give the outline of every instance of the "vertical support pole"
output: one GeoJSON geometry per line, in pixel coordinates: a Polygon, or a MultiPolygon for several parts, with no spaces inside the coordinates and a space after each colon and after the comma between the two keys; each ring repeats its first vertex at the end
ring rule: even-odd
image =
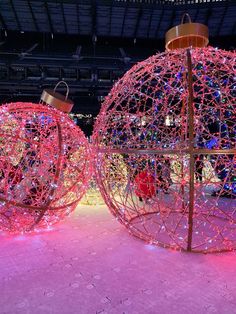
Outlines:
{"type": "MultiPolygon", "coordinates": [[[[183,181],[184,179],[185,174],[184,169],[184,160],[182,156],[181,165],[181,188],[180,188],[182,199],[182,211],[184,212],[186,207],[186,203],[184,198],[185,194],[185,186],[183,181]]],[[[184,120],[185,115],[187,115],[186,102],[186,101],[183,100],[182,102],[181,115],[182,119],[183,117],[183,122],[184,120]]],[[[183,143],[186,142],[186,129],[183,128],[181,134],[181,140],[183,143]]],[[[186,74],[184,77],[185,81],[187,77],[187,75],[186,74]]]]}
{"type": "Polygon", "coordinates": [[[194,119],[193,96],[193,88],[192,69],[192,65],[191,54],[190,49],[187,49],[187,58],[188,80],[188,96],[189,94],[188,101],[188,120],[189,142],[189,153],[190,157],[189,168],[189,204],[188,227],[188,235],[187,250],[190,251],[192,250],[192,241],[193,225],[193,221],[194,199],[194,167],[195,169],[194,162],[194,119]]]}

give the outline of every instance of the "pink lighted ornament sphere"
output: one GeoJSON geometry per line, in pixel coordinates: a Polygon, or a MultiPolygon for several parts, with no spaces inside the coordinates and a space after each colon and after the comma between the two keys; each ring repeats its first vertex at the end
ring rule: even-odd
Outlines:
{"type": "Polygon", "coordinates": [[[135,65],[115,84],[110,93],[105,99],[95,125],[93,140],[97,152],[96,165],[96,173],[101,192],[111,212],[134,235],[150,243],[175,249],[199,252],[209,252],[236,249],[236,78],[236,53],[210,48],[179,49],[155,55],[135,65]]]}
{"type": "Polygon", "coordinates": [[[84,193],[91,174],[90,151],[87,140],[82,132],[66,114],[48,105],[19,102],[0,106],[0,230],[12,233],[22,233],[49,227],[58,222],[73,211],[84,193]]]}

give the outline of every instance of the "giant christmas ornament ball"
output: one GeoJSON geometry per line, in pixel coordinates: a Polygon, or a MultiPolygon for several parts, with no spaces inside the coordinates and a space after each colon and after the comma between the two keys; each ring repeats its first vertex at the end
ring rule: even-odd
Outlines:
{"type": "Polygon", "coordinates": [[[135,65],[116,83],[104,102],[96,122],[93,140],[97,151],[96,168],[97,179],[102,193],[109,208],[115,217],[128,228],[132,234],[150,243],[181,250],[208,252],[236,249],[236,83],[236,74],[235,53],[209,47],[210,48],[179,49],[155,55],[135,65]]]}
{"type": "Polygon", "coordinates": [[[75,209],[78,202],[84,194],[91,172],[89,156],[90,152],[87,140],[82,132],[66,114],[48,105],[19,102],[0,106],[0,230],[15,233],[20,233],[48,227],[62,219],[75,209]]]}

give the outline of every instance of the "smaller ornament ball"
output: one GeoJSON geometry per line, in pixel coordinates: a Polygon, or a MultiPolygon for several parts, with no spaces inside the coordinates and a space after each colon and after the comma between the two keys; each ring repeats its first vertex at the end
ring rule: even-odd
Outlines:
{"type": "Polygon", "coordinates": [[[61,220],[75,209],[78,202],[82,197],[86,189],[92,171],[90,159],[91,153],[88,142],[83,133],[66,114],[48,105],[19,102],[0,106],[0,230],[12,233],[21,233],[48,227],[61,220]]]}

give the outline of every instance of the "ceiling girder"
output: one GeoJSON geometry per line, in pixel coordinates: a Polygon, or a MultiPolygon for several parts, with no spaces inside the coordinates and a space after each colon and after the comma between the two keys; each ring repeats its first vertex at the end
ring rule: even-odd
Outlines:
{"type": "Polygon", "coordinates": [[[35,28],[35,29],[38,33],[40,31],[38,25],[37,21],[36,20],[34,12],[31,4],[30,0],[27,0],[27,2],[31,15],[35,28]]]}
{"type": "Polygon", "coordinates": [[[18,30],[21,31],[22,29],[21,30],[21,25],[19,20],[18,17],[14,4],[12,0],[10,0],[10,4],[13,12],[14,14],[15,20],[17,24],[18,30]]]}
{"type": "Polygon", "coordinates": [[[49,10],[48,4],[46,0],[44,3],[44,5],[46,12],[48,20],[50,30],[51,34],[54,34],[54,29],[51,17],[49,10]]]}

